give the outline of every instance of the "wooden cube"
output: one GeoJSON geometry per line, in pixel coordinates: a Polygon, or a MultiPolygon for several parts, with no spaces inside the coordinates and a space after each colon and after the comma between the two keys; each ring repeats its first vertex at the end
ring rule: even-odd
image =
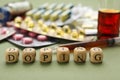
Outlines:
{"type": "Polygon", "coordinates": [[[18,48],[10,48],[6,49],[5,57],[6,61],[6,63],[13,63],[18,61],[19,57],[19,52],[18,48]]]}
{"type": "Polygon", "coordinates": [[[103,52],[101,48],[97,47],[92,47],[94,48],[91,48],[89,53],[90,61],[93,63],[102,63],[103,57],[103,52]]]}
{"type": "Polygon", "coordinates": [[[31,63],[35,61],[36,53],[36,52],[34,48],[25,48],[23,51],[22,55],[22,59],[24,63],[31,63]]]}
{"type": "Polygon", "coordinates": [[[57,61],[60,63],[64,63],[69,62],[70,54],[70,52],[68,48],[66,47],[59,47],[57,50],[57,61]]]}
{"type": "Polygon", "coordinates": [[[50,48],[41,48],[40,51],[40,62],[43,63],[48,63],[52,61],[52,49],[50,48]]]}
{"type": "Polygon", "coordinates": [[[87,52],[85,48],[83,47],[76,47],[74,50],[74,55],[73,53],[74,59],[74,61],[77,63],[84,63],[86,60],[86,54],[87,52]]]}

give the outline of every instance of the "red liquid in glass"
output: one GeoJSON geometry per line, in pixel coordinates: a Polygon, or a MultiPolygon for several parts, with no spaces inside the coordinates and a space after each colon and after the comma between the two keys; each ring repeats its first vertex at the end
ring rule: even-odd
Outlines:
{"type": "Polygon", "coordinates": [[[106,39],[110,38],[117,37],[119,36],[119,32],[120,20],[120,12],[117,10],[109,10],[105,9],[107,10],[101,10],[99,11],[98,20],[98,39],[106,39]]]}

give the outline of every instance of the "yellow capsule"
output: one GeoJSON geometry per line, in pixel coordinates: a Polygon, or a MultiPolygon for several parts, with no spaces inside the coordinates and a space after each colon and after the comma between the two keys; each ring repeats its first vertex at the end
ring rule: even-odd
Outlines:
{"type": "Polygon", "coordinates": [[[33,28],[29,28],[26,30],[31,31],[33,30],[33,28]]]}
{"type": "Polygon", "coordinates": [[[59,4],[58,4],[55,9],[57,10],[64,9],[62,8],[66,5],[63,3],[59,4]]]}
{"type": "Polygon", "coordinates": [[[49,10],[54,10],[56,8],[57,4],[58,3],[54,3],[50,5],[46,8],[49,10]]]}
{"type": "Polygon", "coordinates": [[[54,29],[50,29],[48,32],[48,35],[53,36],[55,36],[56,33],[54,29]]]}
{"type": "Polygon", "coordinates": [[[78,39],[79,35],[78,31],[74,29],[73,28],[71,35],[72,39],[78,39]]]}
{"type": "Polygon", "coordinates": [[[22,18],[18,16],[18,17],[15,18],[14,22],[17,23],[21,24],[22,20],[22,18]]]}
{"type": "Polygon", "coordinates": [[[26,16],[31,16],[31,18],[33,14],[37,11],[39,10],[37,9],[33,9],[31,10],[27,12],[26,11],[26,16]]]}
{"type": "Polygon", "coordinates": [[[79,34],[79,40],[82,41],[84,40],[85,36],[81,34],[80,36],[79,34]]]}
{"type": "Polygon", "coordinates": [[[49,28],[52,29],[56,30],[57,29],[57,25],[54,23],[53,23],[49,25],[49,28]]]}
{"type": "Polygon", "coordinates": [[[46,22],[48,20],[53,11],[54,10],[49,9],[51,10],[46,11],[42,16],[42,20],[43,18],[46,22]]]}
{"type": "Polygon", "coordinates": [[[42,20],[38,20],[38,26],[41,27],[42,27],[44,23],[43,22],[42,20]]]}
{"type": "Polygon", "coordinates": [[[28,22],[32,20],[32,18],[28,16],[24,19],[24,21],[27,25],[28,23],[28,22]]]}
{"type": "Polygon", "coordinates": [[[63,30],[64,32],[69,34],[70,32],[71,34],[71,30],[69,26],[68,25],[64,25],[66,26],[63,26],[63,30]]]}
{"type": "Polygon", "coordinates": [[[62,29],[63,28],[58,27],[56,31],[56,36],[58,37],[62,37],[64,33],[62,29]]]}
{"type": "Polygon", "coordinates": [[[51,21],[55,21],[59,18],[59,14],[60,15],[62,11],[60,10],[58,10],[54,12],[50,15],[50,19],[51,21]]]}
{"type": "Polygon", "coordinates": [[[16,27],[20,27],[20,24],[19,23],[15,23],[14,26],[16,27]]]}
{"type": "Polygon", "coordinates": [[[84,36],[85,32],[85,29],[80,27],[78,29],[77,27],[79,34],[83,34],[84,36]]]}
{"type": "Polygon", "coordinates": [[[64,6],[63,9],[64,10],[68,10],[74,7],[74,5],[72,4],[68,4],[64,6]]]}
{"type": "Polygon", "coordinates": [[[60,14],[60,19],[63,23],[64,22],[70,18],[71,12],[70,10],[68,10],[64,11],[64,12],[60,14]]]}
{"type": "Polygon", "coordinates": [[[46,11],[43,9],[41,9],[39,10],[33,14],[33,19],[37,20],[41,18],[42,14],[46,11]]]}
{"type": "Polygon", "coordinates": [[[42,27],[42,30],[43,34],[47,34],[48,30],[49,30],[48,26],[44,24],[42,27]]]}
{"type": "Polygon", "coordinates": [[[34,26],[34,22],[33,21],[29,21],[28,24],[28,25],[29,28],[33,28],[34,26]]]}

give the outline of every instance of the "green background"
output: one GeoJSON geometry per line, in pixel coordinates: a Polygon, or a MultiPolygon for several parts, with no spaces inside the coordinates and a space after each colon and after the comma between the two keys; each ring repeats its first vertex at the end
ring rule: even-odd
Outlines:
{"type": "MultiPolygon", "coordinates": [[[[88,55],[87,54],[87,59],[85,64],[78,64],[74,63],[73,59],[73,55],[71,53],[70,58],[70,62],[65,64],[61,64],[57,63],[56,58],[56,53],[53,53],[52,57],[53,55],[52,63],[48,64],[40,64],[39,59],[39,49],[41,48],[36,48],[37,51],[36,60],[33,64],[23,64],[22,61],[21,55],[22,51],[24,48],[16,46],[12,44],[5,40],[1,42],[0,43],[0,80],[119,80],[120,78],[120,46],[118,46],[106,48],[103,49],[104,56],[103,63],[101,64],[94,64],[90,63],[88,55]],[[5,61],[5,50],[10,47],[18,47],[20,51],[20,54],[18,63],[12,64],[6,64],[5,61]]],[[[98,9],[98,0],[61,0],[57,0],[58,3],[64,2],[67,3],[72,3],[76,4],[80,3],[84,5],[85,6],[90,6],[94,8],[94,9],[98,9]]],[[[57,1],[55,0],[29,0],[33,5],[35,7],[46,2],[53,3],[57,1]]],[[[14,0],[0,0],[0,6],[2,6],[7,3],[12,1],[14,0]]],[[[55,45],[51,46],[49,47],[54,47],[55,45]]]]}

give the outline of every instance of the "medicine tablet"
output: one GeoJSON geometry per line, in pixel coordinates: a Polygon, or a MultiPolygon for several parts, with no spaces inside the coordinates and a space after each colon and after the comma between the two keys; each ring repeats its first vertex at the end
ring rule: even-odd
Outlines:
{"type": "Polygon", "coordinates": [[[33,28],[35,24],[34,21],[30,20],[32,21],[28,21],[28,25],[26,25],[30,28],[33,28]]]}
{"type": "Polygon", "coordinates": [[[22,34],[14,34],[13,37],[13,39],[17,41],[22,40],[22,38],[25,36],[22,34]]]}
{"type": "Polygon", "coordinates": [[[19,17],[16,17],[14,21],[15,23],[19,23],[19,25],[22,21],[22,17],[18,16],[19,17]]]}
{"type": "Polygon", "coordinates": [[[25,44],[31,44],[33,41],[33,39],[29,37],[25,37],[22,39],[22,43],[25,44]]]}
{"type": "Polygon", "coordinates": [[[71,33],[72,40],[73,39],[77,39],[79,36],[79,34],[77,30],[75,29],[73,29],[71,33]]]}
{"type": "Polygon", "coordinates": [[[0,30],[0,34],[3,35],[7,33],[7,29],[5,28],[3,28],[0,30]]]}
{"type": "Polygon", "coordinates": [[[23,29],[22,30],[21,28],[20,33],[24,34],[28,33],[28,31],[23,29]]]}
{"type": "Polygon", "coordinates": [[[47,40],[47,36],[43,35],[38,35],[37,38],[38,41],[46,41],[47,40]]]}
{"type": "Polygon", "coordinates": [[[37,34],[33,32],[29,32],[28,35],[33,38],[37,36],[37,34]]]}
{"type": "Polygon", "coordinates": [[[27,23],[33,19],[29,16],[28,16],[26,18],[25,16],[24,22],[27,24],[29,24],[27,23]]]}

